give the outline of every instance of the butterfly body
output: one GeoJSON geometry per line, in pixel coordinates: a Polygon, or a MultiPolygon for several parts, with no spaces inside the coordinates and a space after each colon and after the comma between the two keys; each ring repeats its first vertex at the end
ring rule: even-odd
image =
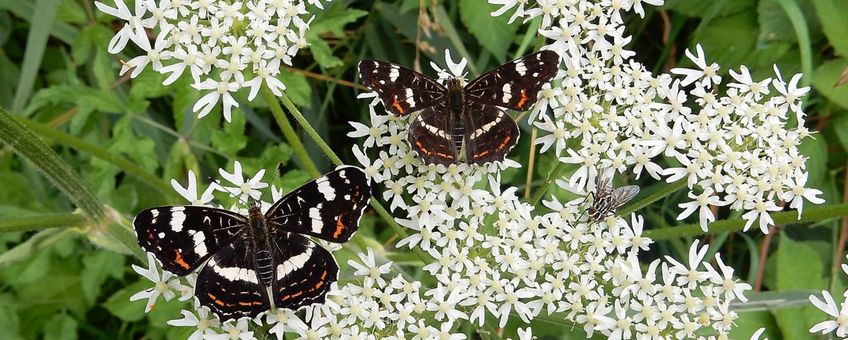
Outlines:
{"type": "Polygon", "coordinates": [[[256,202],[249,207],[247,216],[226,210],[202,206],[164,206],[144,210],[137,215],[133,223],[140,246],[155,255],[164,269],[179,275],[186,275],[199,269],[194,293],[202,305],[206,306],[222,320],[255,316],[273,307],[295,309],[310,304],[323,302],[330,285],[337,278],[338,267],[331,253],[306,236],[338,243],[347,241],[357,231],[359,219],[370,198],[370,183],[362,170],[354,167],[341,167],[291,192],[276,202],[264,214],[256,202]]]}
{"type": "Polygon", "coordinates": [[[467,163],[478,164],[502,160],[516,144],[519,134],[517,123],[502,109],[524,111],[535,103],[541,87],[555,75],[558,68],[559,56],[553,51],[541,51],[512,61],[490,71],[464,85],[460,79],[449,78],[446,86],[424,75],[395,64],[373,60],[363,60],[358,66],[363,85],[377,93],[387,111],[399,116],[420,112],[410,120],[408,141],[425,163],[446,164],[458,163],[462,157],[467,163]]]}

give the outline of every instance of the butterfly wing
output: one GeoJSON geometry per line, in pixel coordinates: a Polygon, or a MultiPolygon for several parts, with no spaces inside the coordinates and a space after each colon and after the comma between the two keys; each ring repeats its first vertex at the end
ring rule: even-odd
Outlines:
{"type": "Polygon", "coordinates": [[[296,189],[277,201],[266,213],[266,222],[272,230],[310,235],[331,242],[346,242],[358,229],[358,223],[371,196],[371,189],[369,181],[364,171],[359,168],[351,166],[343,166],[296,189]]]}
{"type": "Polygon", "coordinates": [[[432,106],[444,97],[446,90],[443,86],[434,80],[422,74],[395,64],[373,60],[362,60],[358,67],[362,85],[377,93],[387,111],[391,112],[396,115],[401,116],[432,106]]]}
{"type": "Polygon", "coordinates": [[[185,275],[191,272],[230,241],[247,224],[247,220],[244,216],[227,210],[198,206],[164,206],[147,209],[139,213],[132,222],[140,246],[145,250],[152,253],[162,264],[163,269],[178,275],[185,275]]]}
{"type": "Polygon", "coordinates": [[[275,280],[271,287],[274,297],[274,303],[276,307],[296,310],[300,307],[314,303],[323,303],[331,284],[337,280],[338,267],[330,252],[305,237],[290,233],[286,238],[277,237],[276,260],[276,265],[274,269],[275,280]]]}
{"type": "Polygon", "coordinates": [[[417,153],[425,163],[445,164],[446,165],[456,163],[458,155],[458,149],[453,137],[451,116],[445,103],[439,103],[434,106],[425,109],[417,116],[413,118],[408,128],[408,140],[411,146],[417,153]]]}
{"type": "Polygon", "coordinates": [[[266,288],[257,275],[255,262],[247,240],[240,238],[222,248],[219,252],[215,253],[199,273],[196,281],[195,294],[201,304],[207,307],[222,320],[233,319],[244,317],[254,317],[270,308],[269,301],[266,288]]]}
{"type": "Polygon", "coordinates": [[[540,51],[514,60],[496,68],[484,74],[467,84],[464,89],[468,99],[490,105],[524,111],[537,101],[537,96],[543,85],[551,80],[558,70],[559,56],[555,51],[540,51]]]}
{"type": "Polygon", "coordinates": [[[474,102],[468,102],[463,116],[465,129],[466,152],[466,159],[467,163],[480,164],[495,161],[502,161],[515,145],[519,137],[520,132],[516,123],[509,115],[497,107],[474,102]]]}

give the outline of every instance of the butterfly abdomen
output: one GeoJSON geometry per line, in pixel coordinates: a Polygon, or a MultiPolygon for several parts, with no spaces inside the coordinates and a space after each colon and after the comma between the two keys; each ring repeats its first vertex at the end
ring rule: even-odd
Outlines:
{"type": "Polygon", "coordinates": [[[273,268],[274,268],[273,259],[271,252],[266,249],[260,249],[255,254],[255,262],[258,275],[261,282],[266,286],[270,286],[273,281],[274,277],[273,268]]]}

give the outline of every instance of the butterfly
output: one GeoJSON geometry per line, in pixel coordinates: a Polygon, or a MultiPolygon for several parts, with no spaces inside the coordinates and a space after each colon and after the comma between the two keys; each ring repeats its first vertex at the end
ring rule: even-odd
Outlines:
{"type": "Polygon", "coordinates": [[[255,202],[250,205],[247,216],[227,210],[203,206],[165,206],[146,209],[139,213],[132,222],[140,246],[155,256],[162,263],[162,268],[177,275],[184,276],[199,269],[195,287],[195,295],[203,306],[207,307],[222,320],[255,316],[274,307],[294,309],[313,303],[323,303],[331,284],[337,279],[338,267],[331,253],[308,237],[313,237],[335,243],[347,242],[357,230],[359,221],[371,196],[370,183],[363,170],[356,167],[343,166],[294,190],[277,201],[263,214],[259,205],[255,202]]]}
{"type": "Polygon", "coordinates": [[[374,60],[362,60],[358,67],[362,85],[377,93],[387,111],[395,115],[401,116],[420,111],[410,122],[408,130],[408,142],[425,163],[450,164],[459,162],[460,152],[464,147],[465,162],[476,164],[503,160],[515,145],[519,137],[519,130],[515,121],[502,108],[525,111],[537,101],[538,92],[558,71],[559,55],[552,51],[541,51],[514,60],[487,72],[463,86],[461,79],[454,78],[448,79],[447,88],[432,78],[395,64],[374,60]]]}
{"type": "Polygon", "coordinates": [[[598,222],[609,216],[613,215],[616,209],[633,199],[640,192],[640,187],[635,185],[630,185],[617,188],[613,187],[610,178],[606,176],[606,170],[601,170],[595,178],[595,191],[589,194],[592,198],[592,203],[586,210],[589,222],[598,222]]]}

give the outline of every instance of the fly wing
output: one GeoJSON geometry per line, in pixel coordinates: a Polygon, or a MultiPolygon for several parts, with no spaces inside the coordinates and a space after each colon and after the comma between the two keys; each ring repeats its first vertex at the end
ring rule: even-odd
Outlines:
{"type": "Polygon", "coordinates": [[[640,187],[635,185],[629,185],[614,189],[612,193],[612,210],[622,206],[634,198],[640,192],[640,187]]]}

